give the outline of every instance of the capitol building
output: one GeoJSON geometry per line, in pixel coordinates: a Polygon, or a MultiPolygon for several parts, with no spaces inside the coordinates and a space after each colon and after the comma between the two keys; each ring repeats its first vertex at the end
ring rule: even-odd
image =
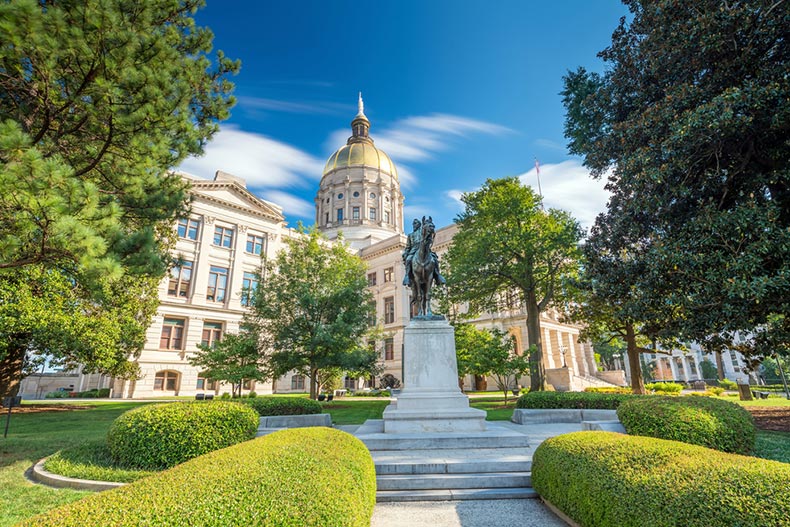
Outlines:
{"type": "MultiPolygon", "coordinates": [[[[138,398],[231,392],[231,388],[206,377],[188,362],[200,343],[209,345],[226,333],[236,333],[250,299],[244,294],[259,283],[261,260],[273,258],[284,246],[284,239],[300,235],[285,224],[282,207],[250,192],[243,179],[219,170],[211,180],[182,174],[189,181],[193,200],[189,217],[181,218],[174,227],[178,238],[173,252],[179,263],[159,285],[160,306],[147,333],[146,343],[138,359],[140,379],[129,381],[94,375],[79,375],[72,388],[77,391],[97,387],[111,387],[113,397],[138,398]]],[[[351,137],[328,158],[315,197],[315,225],[330,241],[340,237],[367,263],[367,282],[376,304],[377,322],[384,330],[384,339],[376,344],[385,371],[402,380],[403,331],[411,317],[410,290],[402,285],[404,268],[400,257],[406,243],[404,224],[411,225],[411,218],[403,218],[404,199],[396,165],[386,153],[375,146],[360,98],[359,111],[351,123],[351,137]]],[[[556,313],[550,310],[542,314],[540,319],[548,381],[558,389],[581,389],[586,386],[603,384],[590,343],[579,341],[579,327],[560,323],[556,313]]],[[[503,329],[514,337],[518,354],[527,348],[526,310],[504,297],[499,311],[485,314],[472,322],[479,327],[503,329]]],[[[308,379],[296,372],[266,383],[247,382],[243,391],[260,394],[309,391],[308,379]]],[[[441,256],[450,246],[457,227],[451,225],[437,229],[434,250],[441,256]]],[[[375,379],[344,378],[346,390],[366,389],[377,383],[375,379]]],[[[482,387],[484,380],[465,379],[466,388],[482,387]]],[[[606,381],[623,383],[622,375],[606,381]]],[[[496,389],[492,381],[487,388],[496,389]]]]}

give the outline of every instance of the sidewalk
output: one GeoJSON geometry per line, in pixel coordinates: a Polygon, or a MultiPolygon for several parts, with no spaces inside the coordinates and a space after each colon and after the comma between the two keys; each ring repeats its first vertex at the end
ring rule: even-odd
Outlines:
{"type": "MultiPolygon", "coordinates": [[[[502,500],[484,500],[377,503],[374,510],[371,527],[499,527],[566,527],[566,523],[557,516],[538,499],[502,500]]],[[[532,453],[542,441],[554,436],[581,430],[581,423],[562,423],[522,425],[508,421],[497,421],[497,423],[526,434],[529,438],[528,454],[532,453]]],[[[336,427],[353,434],[358,429],[358,425],[336,427]]],[[[403,451],[403,455],[408,457],[408,451],[403,451]]]]}

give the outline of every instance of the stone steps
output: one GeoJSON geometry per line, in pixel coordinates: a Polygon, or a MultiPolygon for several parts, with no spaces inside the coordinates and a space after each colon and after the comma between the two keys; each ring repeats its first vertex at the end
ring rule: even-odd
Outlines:
{"type": "MultiPolygon", "coordinates": [[[[377,502],[381,503],[390,502],[431,501],[487,500],[498,499],[533,499],[538,498],[538,494],[530,487],[522,488],[463,489],[406,490],[378,491],[376,497],[377,502]]],[[[492,518],[492,524],[496,525],[496,521],[492,518]]]]}
{"type": "Polygon", "coordinates": [[[531,487],[531,472],[489,472],[487,473],[453,473],[431,474],[389,474],[377,476],[377,487],[379,491],[398,490],[478,489],[509,488],[520,488],[531,487]]]}

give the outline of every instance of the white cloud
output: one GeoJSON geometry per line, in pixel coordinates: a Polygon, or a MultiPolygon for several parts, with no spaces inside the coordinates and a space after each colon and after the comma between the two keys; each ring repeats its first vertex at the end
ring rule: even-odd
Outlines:
{"type": "Polygon", "coordinates": [[[305,218],[313,218],[315,214],[315,205],[305,200],[285,192],[277,190],[267,190],[265,193],[265,199],[283,207],[283,211],[286,216],[305,218]]]}
{"type": "Polygon", "coordinates": [[[216,170],[222,170],[245,179],[250,187],[301,187],[312,186],[322,175],[324,161],[317,158],[295,147],[259,134],[246,132],[234,126],[224,126],[207,146],[202,157],[189,157],[177,169],[208,179],[212,178],[216,170]]]}
{"type": "MultiPolygon", "coordinates": [[[[540,186],[546,207],[566,210],[587,229],[593,224],[595,219],[598,214],[605,211],[609,193],[603,188],[608,178],[604,177],[600,180],[593,180],[590,176],[588,170],[576,160],[568,160],[560,163],[540,165],[540,186]]],[[[532,169],[518,176],[522,183],[529,186],[538,191],[536,168],[532,169]]],[[[477,191],[480,187],[467,191],[456,189],[451,189],[444,192],[445,196],[453,200],[460,211],[464,208],[460,197],[464,192],[477,191]]]]}
{"type": "MultiPolygon", "coordinates": [[[[568,160],[560,163],[540,165],[540,185],[544,199],[544,205],[548,208],[555,208],[569,211],[587,230],[593,224],[596,216],[606,210],[606,205],[609,198],[609,193],[604,187],[607,180],[605,176],[597,180],[592,179],[588,170],[577,160],[568,160]]],[[[536,171],[534,167],[519,176],[521,182],[538,190],[536,171]]]]}

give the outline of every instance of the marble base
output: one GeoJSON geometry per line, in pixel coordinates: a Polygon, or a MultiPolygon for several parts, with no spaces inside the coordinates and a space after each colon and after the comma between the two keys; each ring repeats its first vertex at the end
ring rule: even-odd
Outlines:
{"type": "Polygon", "coordinates": [[[384,433],[478,432],[486,430],[485,411],[470,408],[468,398],[459,388],[453,328],[446,320],[422,320],[414,319],[404,331],[404,386],[396,401],[383,411],[384,433]]]}

